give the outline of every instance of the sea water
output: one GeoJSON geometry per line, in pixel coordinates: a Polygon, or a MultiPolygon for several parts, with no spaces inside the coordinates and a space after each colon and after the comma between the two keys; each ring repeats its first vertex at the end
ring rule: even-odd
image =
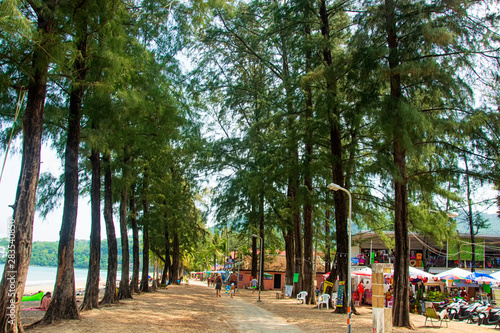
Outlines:
{"type": "MultiPolygon", "coordinates": [[[[35,289],[38,287],[42,287],[50,285],[53,286],[55,283],[57,272],[57,267],[30,266],[28,272],[26,284],[26,288],[35,289]]],[[[84,269],[74,268],[75,280],[75,286],[84,288],[86,283],[88,273],[88,269],[84,269]]],[[[102,282],[106,281],[107,274],[107,270],[100,270],[100,277],[102,282]]],[[[0,274],[2,274],[4,269],[4,265],[2,263],[0,266],[0,274]]],[[[117,279],[119,279],[121,275],[121,271],[117,271],[117,279]]]]}

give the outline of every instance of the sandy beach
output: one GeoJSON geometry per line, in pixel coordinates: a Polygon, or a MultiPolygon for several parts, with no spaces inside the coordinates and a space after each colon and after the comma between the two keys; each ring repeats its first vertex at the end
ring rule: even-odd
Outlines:
{"type": "MultiPolygon", "coordinates": [[[[48,291],[53,292],[54,286],[54,284],[40,284],[42,285],[32,286],[27,286],[24,291],[24,295],[30,295],[38,293],[40,291],[46,292],[48,291]]],[[[77,291],[83,292],[85,289],[85,283],[75,283],[75,288],[77,291]]],[[[99,288],[104,288],[105,285],[101,283],[99,288]]]]}
{"type": "MultiPolygon", "coordinates": [[[[315,306],[296,304],[296,299],[276,299],[276,291],[262,291],[261,296],[262,303],[257,302],[259,293],[240,289],[232,300],[226,293],[220,298],[215,297],[215,291],[204,282],[193,281],[188,285],[170,286],[166,289],[161,289],[155,292],[134,295],[134,299],[122,301],[118,304],[94,310],[82,312],[80,320],[65,320],[49,326],[36,327],[29,332],[71,333],[76,332],[188,332],[267,332],[271,331],[284,332],[346,332],[346,315],[336,314],[331,310],[319,309],[315,306]]],[[[472,330],[476,333],[494,332],[494,326],[480,326],[457,321],[450,322],[448,327],[428,327],[424,325],[425,317],[421,315],[411,314],[411,319],[417,332],[468,333],[472,330]]],[[[360,315],[352,315],[352,332],[373,333],[371,307],[363,306],[358,308],[360,315]]],[[[29,324],[43,317],[43,312],[22,311],[23,324],[29,324]]],[[[398,328],[393,330],[394,333],[407,333],[411,330],[398,328]]]]}

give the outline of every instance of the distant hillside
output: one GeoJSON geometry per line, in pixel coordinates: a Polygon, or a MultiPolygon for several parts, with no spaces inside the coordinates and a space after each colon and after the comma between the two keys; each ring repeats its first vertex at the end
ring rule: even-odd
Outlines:
{"type": "MultiPolygon", "coordinates": [[[[483,213],[482,216],[488,220],[491,226],[487,229],[480,229],[478,233],[478,234],[489,235],[500,235],[500,220],[496,214],[487,214],[483,213]]],[[[468,224],[464,221],[464,219],[459,216],[457,219],[457,228],[460,233],[469,233],[469,228],[468,224]]]]}
{"type": "MultiPolygon", "coordinates": [[[[58,242],[45,242],[33,241],[32,256],[30,263],[31,265],[42,266],[50,266],[57,267],[58,242]]],[[[90,240],[76,240],[74,250],[75,264],[75,268],[88,268],[90,249],[90,240]]],[[[101,240],[101,269],[107,269],[108,261],[108,248],[106,240],[101,240]]],[[[121,254],[121,244],[120,239],[117,239],[118,247],[118,260],[119,268],[120,270],[121,254]]],[[[0,238],[0,246],[7,248],[8,246],[8,238],[0,238]]],[[[130,240],[129,249],[130,247],[130,253],[132,250],[132,241],[130,240]]],[[[5,258],[0,258],[0,263],[5,263],[5,258]]],[[[142,250],[139,257],[142,258],[142,250]]],[[[130,258],[132,258],[132,252],[130,254],[130,258]]]]}

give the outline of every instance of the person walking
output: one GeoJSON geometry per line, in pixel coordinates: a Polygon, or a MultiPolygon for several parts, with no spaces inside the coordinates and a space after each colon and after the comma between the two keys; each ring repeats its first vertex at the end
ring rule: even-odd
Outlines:
{"type": "Polygon", "coordinates": [[[358,285],[358,290],[360,306],[362,304],[364,304],[364,287],[362,279],[361,281],[358,285]]]}
{"type": "Polygon", "coordinates": [[[217,274],[216,278],[215,276],[215,281],[216,297],[221,297],[222,278],[220,275],[221,274],[217,274]]]}
{"type": "Polygon", "coordinates": [[[252,293],[255,293],[255,291],[257,288],[258,280],[254,277],[252,277],[251,284],[252,289],[253,289],[252,293]]]}
{"type": "Polygon", "coordinates": [[[233,297],[235,293],[235,289],[236,287],[234,281],[232,284],[231,282],[230,291],[230,298],[234,298],[233,297]]]}
{"type": "Polygon", "coordinates": [[[231,290],[234,290],[234,292],[231,292],[231,299],[234,293],[235,295],[235,293],[237,286],[237,282],[238,278],[236,273],[233,270],[233,272],[230,276],[228,280],[228,285],[230,286],[231,290]]]}

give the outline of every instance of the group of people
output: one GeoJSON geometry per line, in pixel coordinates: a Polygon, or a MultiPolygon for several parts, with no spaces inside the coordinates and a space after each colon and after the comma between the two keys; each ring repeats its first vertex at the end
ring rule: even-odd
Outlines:
{"type": "MultiPolygon", "coordinates": [[[[221,293],[223,282],[221,274],[217,274],[208,279],[208,285],[209,287],[211,283],[215,284],[216,296],[217,297],[221,297],[221,293]]],[[[232,274],[227,278],[226,283],[227,286],[230,286],[230,297],[233,298],[236,292],[237,285],[238,281],[238,277],[236,273],[232,271],[232,274]]],[[[251,285],[254,293],[257,288],[258,281],[255,277],[251,277],[251,285]]]]}
{"type": "MultiPolygon", "coordinates": [[[[233,272],[228,278],[225,284],[230,286],[230,297],[233,298],[237,287],[237,276],[235,272],[233,272]]],[[[215,283],[216,297],[221,297],[221,293],[222,285],[223,283],[221,274],[216,274],[214,281],[215,283]]]]}

